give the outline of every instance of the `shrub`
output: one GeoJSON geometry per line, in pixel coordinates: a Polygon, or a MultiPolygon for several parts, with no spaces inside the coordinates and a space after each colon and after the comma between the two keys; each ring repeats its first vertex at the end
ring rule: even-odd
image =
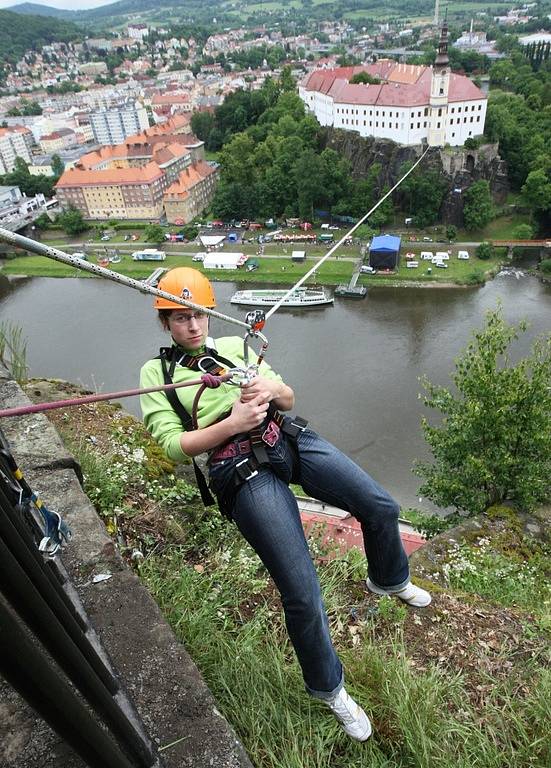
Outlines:
{"type": "Polygon", "coordinates": [[[493,255],[493,246],[488,242],[482,242],[476,250],[476,255],[478,259],[485,260],[489,260],[493,255]]]}

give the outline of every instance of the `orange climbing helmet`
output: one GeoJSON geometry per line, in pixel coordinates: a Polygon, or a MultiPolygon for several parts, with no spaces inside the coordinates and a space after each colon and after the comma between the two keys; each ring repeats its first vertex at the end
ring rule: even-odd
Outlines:
{"type": "MultiPolygon", "coordinates": [[[[172,294],[204,307],[213,308],[217,305],[211,282],[200,272],[194,268],[184,267],[178,267],[170,270],[162,277],[158,284],[158,289],[172,294]]],[[[160,309],[180,309],[184,306],[156,295],[153,308],[160,309]]]]}

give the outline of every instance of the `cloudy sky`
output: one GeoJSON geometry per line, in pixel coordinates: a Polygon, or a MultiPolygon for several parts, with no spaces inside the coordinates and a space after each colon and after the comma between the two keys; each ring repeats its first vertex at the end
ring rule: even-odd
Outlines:
{"type": "MultiPolygon", "coordinates": [[[[88,9],[115,2],[115,0],[28,0],[31,2],[42,5],[46,5],[57,8],[75,10],[88,9]]],[[[17,0],[0,0],[0,8],[8,8],[17,4],[18,4],[17,0]]],[[[21,0],[23,3],[25,0],[21,0]]]]}

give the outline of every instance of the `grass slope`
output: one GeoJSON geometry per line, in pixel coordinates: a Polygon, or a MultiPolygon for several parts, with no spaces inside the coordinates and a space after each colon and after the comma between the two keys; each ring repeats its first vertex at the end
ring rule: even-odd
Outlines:
{"type": "MultiPolygon", "coordinates": [[[[364,745],[348,739],[322,705],[305,695],[300,671],[286,635],[280,601],[259,559],[215,509],[203,509],[194,487],[165,459],[138,422],[112,405],[97,404],[49,414],[83,468],[86,491],[129,562],[135,565],[177,634],[195,660],[223,712],[236,729],[254,765],[264,768],[473,768],[547,768],[551,759],[548,725],[551,720],[551,682],[548,634],[550,622],[549,540],[527,536],[512,513],[485,518],[473,535],[457,544],[444,539],[430,569],[433,605],[415,612],[389,598],[379,598],[365,591],[365,558],[356,550],[330,558],[314,533],[310,542],[322,585],[335,644],[344,663],[348,688],[363,703],[374,723],[374,736],[364,745]]],[[[30,398],[50,400],[75,394],[71,385],[32,381],[27,388],[30,398]]]]}

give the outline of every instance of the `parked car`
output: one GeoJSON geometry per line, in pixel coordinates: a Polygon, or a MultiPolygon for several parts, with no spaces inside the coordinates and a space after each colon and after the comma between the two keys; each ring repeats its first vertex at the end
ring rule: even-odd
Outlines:
{"type": "Polygon", "coordinates": [[[459,250],[457,256],[458,260],[466,260],[470,259],[468,251],[463,250],[459,250]]]}
{"type": "Polygon", "coordinates": [[[192,261],[197,262],[203,262],[206,255],[206,253],[204,252],[199,252],[192,256],[192,261]]]}
{"type": "Polygon", "coordinates": [[[423,239],[423,241],[428,242],[432,242],[432,238],[427,236],[424,236],[423,239]]]}
{"type": "Polygon", "coordinates": [[[406,262],[406,267],[409,268],[416,268],[419,266],[419,262],[417,261],[411,260],[406,262]]]}
{"type": "Polygon", "coordinates": [[[110,241],[111,237],[108,235],[104,235],[101,237],[101,241],[110,241]]]}
{"type": "Polygon", "coordinates": [[[446,263],[442,262],[433,262],[435,267],[447,269],[448,267],[448,265],[446,263]]]}
{"type": "Polygon", "coordinates": [[[376,274],[376,270],[371,266],[367,265],[362,265],[360,268],[360,273],[376,274]]]}
{"type": "Polygon", "coordinates": [[[87,255],[83,252],[74,252],[72,255],[83,260],[87,260],[87,255]]]}

